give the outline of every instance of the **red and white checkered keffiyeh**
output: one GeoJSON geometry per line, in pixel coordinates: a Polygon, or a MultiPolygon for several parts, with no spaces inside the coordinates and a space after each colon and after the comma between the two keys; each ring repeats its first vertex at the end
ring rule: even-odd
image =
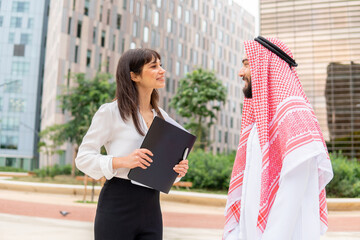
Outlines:
{"type": "MultiPolygon", "coordinates": [[[[226,219],[224,231],[224,238],[239,224],[242,189],[246,159],[247,140],[254,123],[256,123],[262,154],[262,169],[260,203],[257,226],[259,231],[264,232],[271,207],[274,202],[277,191],[284,158],[291,152],[315,141],[323,144],[324,148],[318,150],[325,153],[323,159],[318,160],[319,184],[319,197],[321,228],[321,232],[325,232],[327,228],[327,210],[325,190],[325,185],[330,181],[332,174],[330,161],[319,125],[312,108],[303,90],[297,74],[294,67],[290,69],[288,64],[273,53],[255,41],[246,41],[245,46],[245,51],[249,60],[252,83],[253,98],[244,100],[243,116],[241,130],[241,135],[230,183],[226,211],[226,219]]],[[[279,40],[270,38],[269,40],[293,58],[289,48],[279,40]]],[[[297,163],[307,160],[297,159],[297,163]]]]}

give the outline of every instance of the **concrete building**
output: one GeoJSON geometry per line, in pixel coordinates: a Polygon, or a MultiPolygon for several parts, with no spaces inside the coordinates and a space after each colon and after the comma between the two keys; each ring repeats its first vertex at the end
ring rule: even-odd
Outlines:
{"type": "Polygon", "coordinates": [[[38,134],[40,126],[40,114],[41,86],[43,78],[43,74],[48,6],[50,0],[28,0],[24,1],[8,0],[0,2],[0,111],[0,166],[5,166],[21,168],[29,170],[38,167],[38,153],[37,148],[38,134]]]}
{"type": "MultiPolygon", "coordinates": [[[[167,72],[167,83],[166,88],[160,91],[160,105],[173,117],[181,123],[185,122],[169,106],[170,99],[175,93],[180,79],[198,66],[215,71],[218,78],[222,80],[228,90],[228,99],[219,116],[216,125],[210,130],[211,148],[214,152],[227,152],[237,148],[241,122],[242,82],[236,73],[241,66],[242,45],[243,41],[254,37],[254,17],[238,5],[228,0],[146,0],[63,0],[51,2],[50,9],[46,56],[42,111],[42,129],[53,124],[65,122],[67,117],[62,112],[56,99],[63,85],[71,87],[73,83],[67,76],[69,72],[85,72],[90,79],[100,67],[101,71],[115,73],[118,60],[123,52],[130,48],[145,47],[155,49],[161,54],[163,64],[167,72]]],[[[72,145],[68,144],[62,147],[65,153],[53,161],[61,163],[70,163],[73,157],[72,145]]],[[[44,165],[45,161],[41,160],[39,165],[44,165]]]]}
{"type": "Polygon", "coordinates": [[[277,0],[260,0],[260,34],[267,37],[277,37],[285,42],[291,48],[299,66],[297,70],[307,96],[314,108],[330,150],[346,150],[348,155],[352,157],[359,156],[359,150],[360,138],[353,135],[360,130],[360,124],[358,119],[360,110],[360,105],[355,103],[355,98],[345,106],[341,104],[344,98],[353,96],[359,89],[359,71],[351,71],[352,67],[360,63],[360,0],[354,0],[293,0],[289,1],[277,0]],[[328,125],[335,122],[334,110],[335,105],[343,107],[341,116],[347,116],[348,121],[340,123],[337,116],[337,125],[328,125]],[[348,66],[348,70],[339,76],[340,71],[335,71],[340,65],[348,66]],[[347,84],[352,83],[351,89],[344,95],[342,83],[347,84]],[[341,136],[350,140],[341,140],[346,146],[337,144],[339,140],[336,136],[341,136]],[[346,132],[334,134],[334,128],[341,129],[347,129],[346,132]],[[351,132],[348,127],[341,126],[351,124],[351,132]],[[325,91],[328,99],[333,101],[326,101],[325,91]]]}

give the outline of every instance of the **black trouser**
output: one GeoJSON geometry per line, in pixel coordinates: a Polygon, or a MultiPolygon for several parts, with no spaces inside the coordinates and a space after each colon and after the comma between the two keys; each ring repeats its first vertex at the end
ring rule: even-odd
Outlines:
{"type": "Polygon", "coordinates": [[[159,191],[132,184],[129,180],[114,177],[110,180],[106,181],[100,193],[95,220],[95,240],[162,240],[162,217],[159,199],[159,191]]]}

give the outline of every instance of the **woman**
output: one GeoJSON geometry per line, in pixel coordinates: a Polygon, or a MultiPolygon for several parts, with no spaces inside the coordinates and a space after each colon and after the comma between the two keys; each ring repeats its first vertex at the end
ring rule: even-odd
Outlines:
{"type": "MultiPolygon", "coordinates": [[[[133,49],[124,53],[119,60],[116,75],[117,88],[116,95],[116,101],[102,105],[93,117],[91,125],[80,146],[76,161],[77,167],[86,174],[96,179],[105,176],[107,180],[100,194],[95,221],[95,240],[112,240],[116,239],[133,240],[162,240],[162,217],[159,198],[159,192],[156,190],[132,184],[127,176],[130,169],[138,167],[145,169],[151,165],[153,154],[147,149],[139,149],[145,135],[155,116],[160,117],[168,121],[174,122],[165,111],[158,107],[159,96],[157,89],[165,87],[165,70],[161,67],[160,56],[156,51],[148,49],[133,49]],[[108,155],[100,155],[100,148],[104,145],[108,155]]],[[[184,160],[174,166],[174,170],[181,178],[187,173],[188,161],[184,160]]]]}

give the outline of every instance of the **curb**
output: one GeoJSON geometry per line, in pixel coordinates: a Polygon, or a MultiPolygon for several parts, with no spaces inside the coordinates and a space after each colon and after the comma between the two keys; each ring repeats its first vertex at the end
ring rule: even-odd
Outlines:
{"type": "MultiPolygon", "coordinates": [[[[0,189],[34,192],[58,194],[84,195],[84,186],[82,185],[59,184],[39,183],[25,182],[4,180],[0,180],[0,189]]],[[[171,190],[168,194],[161,193],[160,198],[163,201],[168,201],[195,204],[218,207],[225,207],[227,199],[227,195],[222,195],[201,193],[189,192],[175,191],[171,190]]],[[[360,198],[327,198],[327,205],[329,211],[360,211],[360,198]]],[[[101,188],[100,186],[94,186],[94,194],[99,195],[101,188]]],[[[88,186],[87,190],[87,194],[91,194],[92,186],[88,186]]]]}

